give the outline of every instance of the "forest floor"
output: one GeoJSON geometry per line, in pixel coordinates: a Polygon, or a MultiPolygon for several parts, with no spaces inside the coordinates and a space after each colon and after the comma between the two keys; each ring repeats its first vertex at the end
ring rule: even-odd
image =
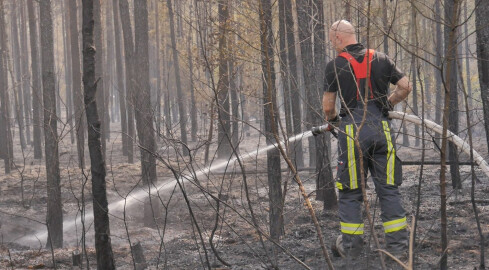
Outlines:
{"type": "MultiPolygon", "coordinates": [[[[271,243],[252,224],[257,223],[260,230],[268,234],[268,221],[269,209],[266,170],[266,155],[243,161],[247,170],[246,182],[236,161],[228,165],[225,175],[222,171],[199,175],[197,181],[193,178],[181,181],[182,186],[177,185],[171,170],[160,162],[157,167],[161,186],[159,197],[153,196],[151,202],[162,201],[156,216],[156,226],[145,227],[143,205],[145,189],[140,180],[139,158],[133,165],[121,153],[121,143],[115,126],[107,149],[107,189],[111,210],[111,239],[117,269],[134,269],[130,245],[140,242],[149,269],[204,269],[207,259],[213,269],[269,269],[275,266],[281,269],[301,269],[298,259],[312,269],[327,269],[314,225],[296,184],[288,172],[283,173],[282,181],[287,182],[284,215],[285,230],[279,246],[271,243]],[[217,258],[210,245],[211,234],[213,244],[222,262],[217,258]],[[222,198],[219,206],[210,194],[222,198]]],[[[16,143],[16,168],[12,174],[4,175],[0,166],[0,269],[51,269],[54,261],[58,269],[78,269],[72,266],[72,253],[83,253],[82,230],[86,230],[85,251],[88,256],[83,259],[83,268],[96,266],[92,221],[89,216],[92,208],[89,170],[77,169],[76,146],[71,144],[67,135],[60,146],[62,196],[64,220],[64,248],[52,251],[45,248],[46,179],[43,161],[32,159],[32,149],[25,150],[25,159],[19,158],[20,146],[16,143]],[[78,220],[81,205],[87,205],[84,225],[78,220]]],[[[449,174],[447,181],[447,203],[449,245],[447,252],[449,269],[478,269],[480,262],[479,236],[470,199],[471,183],[470,166],[460,166],[460,172],[463,182],[463,189],[452,190],[449,174]]],[[[426,165],[423,171],[420,200],[420,210],[416,234],[415,261],[418,269],[438,269],[441,253],[439,167],[426,165]]],[[[315,173],[302,171],[300,175],[316,212],[328,250],[339,233],[339,221],[335,209],[324,210],[322,203],[314,199],[315,173]]],[[[489,256],[489,179],[476,167],[477,182],[475,192],[482,231],[486,239],[485,256],[489,256]]],[[[400,187],[409,222],[415,214],[421,166],[403,166],[404,182],[400,187]]],[[[340,258],[331,257],[336,269],[381,269],[375,245],[369,231],[365,236],[366,248],[360,264],[352,265],[340,258]]],[[[189,171],[189,163],[194,167],[202,163],[203,147],[194,146],[195,159],[177,158],[176,151],[165,147],[159,154],[177,171],[189,171]]],[[[375,221],[375,232],[383,244],[382,224],[379,216],[380,210],[372,183],[369,179],[368,197],[375,221]]],[[[241,153],[252,151],[264,145],[264,139],[253,133],[242,138],[241,153]]],[[[398,154],[402,160],[420,160],[420,146],[400,147],[398,154]]],[[[432,145],[427,145],[426,160],[437,160],[439,155],[432,145]]],[[[483,140],[475,147],[488,157],[483,140]]],[[[165,146],[167,142],[160,142],[159,146],[165,146]]],[[[462,154],[460,160],[468,160],[462,154]]]]}

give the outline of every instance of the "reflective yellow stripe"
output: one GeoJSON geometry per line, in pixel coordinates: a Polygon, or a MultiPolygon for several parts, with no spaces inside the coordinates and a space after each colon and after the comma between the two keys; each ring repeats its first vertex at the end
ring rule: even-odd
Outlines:
{"type": "Polygon", "coordinates": [[[336,182],[336,185],[339,190],[342,190],[343,188],[342,184],[340,182],[336,182]]]}
{"type": "Polygon", "coordinates": [[[383,223],[385,233],[389,233],[398,231],[403,229],[407,227],[407,222],[406,217],[403,217],[403,218],[390,221],[386,222],[383,223]]]}
{"type": "Polygon", "coordinates": [[[354,139],[353,125],[347,125],[346,128],[347,139],[348,161],[348,166],[350,182],[350,189],[354,189],[358,188],[357,180],[356,161],[355,156],[354,139]]]}
{"type": "Polygon", "coordinates": [[[348,223],[340,222],[341,228],[341,232],[346,234],[359,235],[363,234],[364,232],[364,224],[362,223],[357,224],[353,223],[348,223]]]}
{"type": "Polygon", "coordinates": [[[396,152],[394,148],[392,143],[392,139],[388,122],[386,121],[382,121],[383,127],[384,132],[386,137],[388,151],[387,158],[387,166],[386,170],[387,180],[386,178],[387,184],[394,185],[395,160],[396,152]]]}

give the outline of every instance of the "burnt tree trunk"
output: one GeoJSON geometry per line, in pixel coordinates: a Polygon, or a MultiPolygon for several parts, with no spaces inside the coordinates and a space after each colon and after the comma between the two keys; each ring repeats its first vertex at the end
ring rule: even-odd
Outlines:
{"type": "Polygon", "coordinates": [[[466,21],[464,25],[465,49],[465,64],[467,88],[467,91],[469,99],[469,109],[472,109],[472,103],[474,98],[472,96],[472,83],[471,78],[470,63],[470,59],[472,58],[470,50],[469,41],[469,37],[471,34],[468,29],[468,26],[470,18],[467,12],[467,7],[468,3],[469,2],[465,1],[464,6],[464,18],[466,21]]]}
{"type": "Polygon", "coordinates": [[[74,112],[76,131],[76,136],[78,159],[78,164],[79,168],[85,168],[85,162],[84,157],[85,129],[86,125],[84,113],[83,97],[82,92],[81,68],[79,35],[77,9],[77,1],[68,1],[69,3],[70,33],[71,47],[72,73],[73,71],[72,80],[73,84],[72,86],[73,94],[74,112]]]}
{"type": "Polygon", "coordinates": [[[489,3],[486,1],[481,1],[476,8],[476,17],[477,57],[478,61],[479,81],[481,92],[481,96],[483,108],[484,121],[484,125],[486,133],[487,147],[489,147],[489,77],[489,29],[487,26],[489,22],[489,3]]]}
{"type": "Polygon", "coordinates": [[[127,130],[128,138],[127,142],[128,158],[129,163],[134,163],[133,143],[135,134],[134,123],[134,106],[133,102],[134,86],[134,75],[135,71],[134,62],[134,45],[132,28],[130,23],[131,21],[130,17],[128,1],[126,0],[120,0],[119,3],[120,20],[122,27],[123,36],[124,44],[125,66],[126,68],[125,72],[126,80],[126,97],[127,123],[127,130]]]}
{"type": "Polygon", "coordinates": [[[45,146],[46,173],[47,183],[47,219],[48,235],[47,246],[55,248],[61,248],[63,244],[63,221],[59,164],[58,141],[57,127],[56,104],[56,86],[54,64],[53,22],[51,12],[51,0],[39,0],[40,10],[40,19],[42,59],[41,64],[43,92],[43,99],[45,146]]]}
{"type": "MultiPolygon", "coordinates": [[[[292,121],[294,134],[298,134],[302,133],[302,115],[301,108],[302,100],[299,88],[299,77],[297,71],[297,67],[296,44],[294,34],[294,23],[292,11],[292,4],[291,0],[285,0],[284,6],[285,12],[285,17],[287,41],[287,46],[288,72],[290,84],[290,93],[291,103],[292,121]]],[[[304,158],[302,140],[300,139],[294,142],[292,147],[293,155],[295,158],[295,163],[297,167],[304,167],[304,158]]]]}
{"type": "Polygon", "coordinates": [[[180,125],[181,140],[183,145],[183,156],[189,156],[189,151],[187,147],[187,117],[186,108],[183,90],[181,86],[180,72],[180,68],[178,56],[178,52],[176,42],[175,30],[174,15],[172,4],[172,0],[167,0],[168,11],[169,15],[170,29],[171,41],[171,45],[173,52],[173,56],[175,76],[176,87],[177,95],[178,110],[180,125]]]}
{"type": "Polygon", "coordinates": [[[21,61],[22,79],[23,77],[22,89],[24,100],[24,114],[25,126],[26,142],[28,145],[32,145],[31,134],[32,104],[31,91],[31,79],[29,71],[29,58],[27,40],[27,31],[25,11],[25,5],[22,3],[19,7],[20,17],[20,25],[19,29],[20,33],[20,41],[21,61]]]}
{"type": "MultiPolygon", "coordinates": [[[[193,31],[192,21],[189,21],[190,24],[188,36],[188,41],[187,46],[188,44],[187,52],[188,56],[190,80],[190,99],[191,107],[190,105],[191,127],[191,140],[195,142],[197,139],[197,131],[198,127],[197,120],[197,106],[195,96],[195,87],[193,59],[192,48],[191,50],[193,31]]],[[[190,3],[191,14],[192,12],[192,4],[190,3]]]]}
{"type": "MultiPolygon", "coordinates": [[[[446,64],[446,75],[444,79],[446,90],[450,92],[450,99],[448,124],[448,129],[455,134],[458,134],[459,126],[459,117],[458,110],[459,112],[458,93],[458,75],[456,62],[457,58],[458,46],[451,46],[451,44],[457,44],[457,36],[460,31],[458,26],[459,20],[459,7],[455,8],[455,5],[459,5],[458,0],[445,0],[445,20],[447,23],[444,30],[445,38],[445,62],[450,64],[446,64]],[[452,31],[456,31],[452,40],[450,38],[450,34],[452,31]]],[[[452,188],[461,189],[462,185],[460,175],[459,157],[457,148],[455,144],[451,142],[448,143],[449,151],[448,155],[450,162],[450,171],[452,182],[452,188]]]]}
{"type": "MultiPolygon", "coordinates": [[[[128,142],[130,138],[128,136],[127,110],[126,107],[126,88],[124,84],[124,75],[123,68],[124,63],[122,59],[121,32],[118,4],[118,0],[113,0],[112,8],[113,8],[114,31],[115,39],[115,54],[116,56],[114,60],[115,62],[117,78],[116,86],[116,90],[118,93],[119,100],[120,118],[122,134],[122,151],[124,156],[128,156],[128,142]]],[[[128,79],[125,84],[128,85],[128,79]]],[[[126,70],[130,67],[126,67],[126,70]]]]}
{"type": "MultiPolygon", "coordinates": [[[[435,87],[436,91],[435,96],[436,102],[435,107],[435,122],[440,124],[441,118],[441,114],[443,106],[442,92],[443,90],[441,70],[443,51],[444,46],[443,41],[443,33],[441,27],[441,13],[440,4],[441,0],[435,0],[435,24],[434,30],[436,34],[436,38],[435,51],[436,49],[435,61],[436,67],[434,68],[435,80],[435,87]]],[[[437,142],[439,145],[439,138],[437,142]]]]}
{"type": "Polygon", "coordinates": [[[231,142],[230,106],[229,83],[229,61],[228,34],[230,17],[229,8],[230,1],[226,0],[219,0],[218,3],[219,31],[219,65],[219,77],[216,94],[217,98],[218,128],[218,145],[217,156],[221,159],[229,159],[232,153],[231,142]]]}
{"type": "Polygon", "coordinates": [[[11,8],[11,41],[13,69],[13,91],[16,110],[16,117],[19,128],[19,135],[21,148],[23,152],[26,146],[24,123],[23,92],[23,82],[21,66],[21,59],[19,39],[18,26],[17,6],[17,2],[13,2],[11,8]]]}
{"type": "Polygon", "coordinates": [[[10,101],[8,89],[8,80],[7,57],[7,38],[5,26],[5,6],[3,0],[0,3],[0,44],[1,48],[0,55],[0,97],[1,101],[0,130],[0,156],[4,159],[5,165],[5,174],[9,174],[11,170],[13,159],[13,147],[10,118],[10,101]]]}
{"type": "MultiPolygon", "coordinates": [[[[136,77],[138,95],[136,95],[134,100],[136,108],[135,112],[138,136],[141,147],[141,160],[142,180],[149,190],[157,180],[156,169],[156,162],[154,154],[156,150],[156,144],[154,134],[153,119],[154,121],[151,105],[151,101],[149,67],[149,60],[148,45],[149,41],[148,30],[148,19],[147,2],[144,0],[135,2],[134,10],[135,32],[135,57],[138,70],[136,77]]],[[[151,195],[149,195],[149,202],[146,202],[144,208],[144,222],[146,226],[152,226],[154,223],[154,216],[159,214],[158,205],[158,201],[151,203],[151,195]]]]}
{"type": "Polygon", "coordinates": [[[41,91],[41,84],[39,64],[38,33],[38,27],[36,21],[35,14],[37,14],[34,5],[34,1],[27,1],[28,14],[29,20],[30,41],[31,59],[32,89],[33,129],[34,157],[36,159],[42,159],[42,146],[41,139],[42,141],[41,130],[41,104],[42,100],[41,91]]]}
{"type": "MultiPolygon", "coordinates": [[[[261,53],[263,80],[263,106],[265,134],[267,145],[275,143],[274,134],[278,135],[278,122],[279,117],[276,99],[275,79],[274,60],[273,61],[274,52],[272,20],[272,8],[270,0],[260,0],[259,4],[260,22],[261,53]]],[[[270,226],[270,235],[276,242],[284,232],[284,227],[282,203],[283,199],[281,184],[280,154],[278,148],[274,148],[267,152],[267,168],[269,192],[269,204],[270,210],[269,214],[270,226]]]]}
{"type": "MultiPolygon", "coordinates": [[[[324,13],[322,0],[313,0],[312,5],[313,9],[311,14],[316,15],[312,18],[314,41],[314,67],[315,81],[314,88],[309,89],[313,91],[310,95],[309,103],[314,113],[311,117],[312,123],[315,126],[323,125],[324,119],[321,101],[323,90],[324,72],[326,64],[326,57],[324,21],[324,13]]],[[[330,159],[330,135],[326,133],[326,136],[319,136],[315,138],[316,148],[316,167],[317,179],[316,183],[317,195],[317,199],[323,201],[323,205],[325,209],[329,209],[336,208],[337,204],[333,174],[330,159]]]]}
{"type": "MultiPolygon", "coordinates": [[[[157,139],[159,140],[161,133],[161,124],[162,120],[161,117],[162,113],[161,106],[161,99],[162,91],[161,80],[162,82],[161,76],[162,72],[161,71],[161,56],[160,58],[161,50],[161,44],[159,12],[159,0],[154,1],[155,10],[154,14],[155,26],[156,51],[156,101],[155,99],[156,106],[155,110],[156,114],[156,120],[155,118],[156,125],[156,129],[157,139]]],[[[193,121],[192,124],[192,140],[194,140],[193,129],[193,121]]],[[[192,102],[192,110],[194,110],[194,102],[192,102]]],[[[193,98],[193,87],[191,91],[193,98]]],[[[190,67],[192,64],[190,61],[190,67]]]]}
{"type": "Polygon", "coordinates": [[[93,204],[95,239],[95,244],[97,263],[97,269],[110,270],[115,268],[114,260],[111,243],[108,211],[108,207],[105,178],[106,174],[104,157],[101,144],[101,125],[98,114],[96,98],[97,86],[95,67],[96,53],[94,41],[94,22],[93,13],[94,5],[93,0],[82,0],[83,10],[83,71],[84,101],[86,108],[86,113],[88,128],[88,143],[91,166],[93,204]]]}
{"type": "Polygon", "coordinates": [[[70,29],[67,24],[69,13],[68,7],[66,6],[64,2],[61,2],[61,10],[63,10],[62,18],[63,28],[62,26],[63,35],[62,33],[63,38],[65,67],[65,86],[66,104],[65,102],[66,110],[66,121],[69,127],[71,140],[71,144],[75,143],[75,135],[73,127],[73,98],[72,93],[73,95],[72,87],[73,83],[72,78],[71,50],[70,41],[70,29]]]}
{"type": "Polygon", "coordinates": [[[93,0],[93,4],[94,6],[93,10],[94,20],[94,36],[95,46],[99,52],[95,56],[95,77],[99,82],[102,87],[96,92],[97,106],[100,124],[101,139],[103,156],[105,156],[106,150],[106,145],[107,129],[106,125],[108,125],[105,114],[107,113],[105,102],[106,103],[103,84],[105,84],[105,79],[103,69],[103,45],[102,28],[101,11],[101,7],[100,0],[93,0]]]}
{"type": "MultiPolygon", "coordinates": [[[[311,129],[315,122],[315,106],[311,105],[315,102],[314,98],[318,99],[317,95],[315,95],[316,90],[315,71],[314,55],[313,48],[312,27],[311,27],[313,18],[317,18],[312,13],[312,0],[307,0],[300,2],[302,3],[297,2],[297,9],[299,29],[299,37],[303,67],[305,94],[306,95],[304,104],[305,104],[306,117],[305,125],[306,129],[311,129]]],[[[314,138],[310,137],[308,140],[309,146],[309,167],[316,167],[317,156],[316,158],[317,150],[314,138]]]]}

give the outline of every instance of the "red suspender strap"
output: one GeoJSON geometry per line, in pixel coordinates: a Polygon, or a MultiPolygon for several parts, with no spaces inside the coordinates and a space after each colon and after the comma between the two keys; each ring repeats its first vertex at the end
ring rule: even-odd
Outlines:
{"type": "MultiPolygon", "coordinates": [[[[371,65],[375,50],[371,49],[367,49],[366,53],[362,62],[360,63],[350,54],[347,52],[343,52],[338,56],[345,58],[349,62],[353,69],[356,79],[358,88],[360,86],[360,79],[367,79],[370,90],[370,98],[374,98],[373,93],[372,87],[370,79],[371,71],[371,65]],[[368,73],[369,78],[366,77],[368,73]]],[[[359,92],[357,89],[357,100],[359,100],[359,92]]]]}

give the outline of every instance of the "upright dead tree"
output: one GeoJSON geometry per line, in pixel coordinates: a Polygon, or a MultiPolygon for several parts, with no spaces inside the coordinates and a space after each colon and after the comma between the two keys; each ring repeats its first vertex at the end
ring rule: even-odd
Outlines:
{"type": "MultiPolygon", "coordinates": [[[[135,32],[135,60],[135,64],[139,68],[135,78],[137,83],[136,87],[138,94],[134,96],[134,101],[136,109],[135,112],[138,136],[141,147],[141,166],[143,183],[149,188],[153,186],[157,179],[156,170],[156,162],[154,154],[156,150],[155,134],[153,124],[154,118],[150,99],[151,95],[150,91],[149,72],[149,60],[148,45],[149,41],[148,30],[148,13],[146,0],[140,0],[135,2],[134,10],[135,32]]],[[[155,213],[158,214],[158,210],[152,208],[151,201],[145,203],[144,218],[144,222],[146,226],[150,226],[154,224],[153,218],[155,213]]],[[[158,205],[156,202],[154,206],[158,205]]]]}
{"type": "Polygon", "coordinates": [[[39,64],[38,33],[38,28],[35,16],[36,12],[34,6],[34,1],[27,1],[28,14],[29,20],[30,48],[31,56],[31,65],[32,87],[33,131],[34,155],[34,159],[42,159],[41,136],[41,105],[42,100],[41,91],[41,84],[39,64]]]}
{"type": "Polygon", "coordinates": [[[76,138],[78,158],[78,165],[80,169],[85,167],[84,153],[85,129],[84,108],[82,91],[81,68],[79,34],[77,12],[77,0],[68,1],[69,6],[70,32],[70,43],[72,55],[71,54],[72,72],[72,88],[73,94],[74,112],[76,131],[76,138]]]}
{"type": "MultiPolygon", "coordinates": [[[[302,117],[301,106],[302,100],[299,88],[299,77],[297,73],[297,63],[296,46],[294,34],[294,23],[292,9],[292,4],[291,0],[284,0],[284,7],[287,41],[288,77],[290,84],[290,90],[291,106],[293,130],[293,134],[300,134],[302,131],[302,117]]],[[[302,140],[296,140],[293,144],[293,157],[295,157],[295,163],[297,167],[304,167],[304,158],[302,140]]]]}
{"type": "Polygon", "coordinates": [[[11,41],[13,69],[13,91],[16,110],[16,117],[19,128],[19,135],[20,139],[21,149],[24,150],[26,146],[25,134],[23,99],[24,101],[23,92],[23,81],[21,67],[21,57],[19,40],[18,23],[17,2],[12,2],[11,9],[11,38],[10,36],[11,41]]]}
{"type": "Polygon", "coordinates": [[[128,163],[134,163],[133,144],[133,140],[135,139],[134,118],[134,109],[133,102],[135,69],[134,62],[134,47],[133,34],[131,24],[128,1],[126,0],[120,0],[119,3],[120,21],[122,28],[124,47],[126,85],[126,98],[127,120],[127,132],[128,140],[126,141],[128,153],[128,163]]]}
{"type": "MultiPolygon", "coordinates": [[[[197,138],[197,131],[198,127],[197,118],[197,107],[195,95],[195,81],[194,77],[195,75],[193,63],[192,44],[192,39],[194,31],[193,30],[193,23],[191,19],[189,23],[190,23],[188,31],[188,46],[187,50],[189,66],[190,82],[190,99],[191,107],[190,105],[191,127],[191,140],[196,142],[197,138]]],[[[193,14],[193,6],[190,2],[190,13],[193,14]]],[[[161,90],[158,88],[159,93],[158,100],[160,100],[161,93],[160,95],[161,90]]],[[[158,23],[157,24],[157,33],[159,32],[158,23]]],[[[159,48],[159,38],[157,44],[157,48],[159,48]]],[[[154,16],[156,20],[159,16],[154,16]]],[[[161,114],[161,110],[158,110],[159,114],[161,114]]],[[[156,3],[159,1],[157,0],[154,2],[156,3]]],[[[158,109],[160,106],[158,103],[158,109]]],[[[159,79],[158,82],[159,85],[159,79]]]]}
{"type": "Polygon", "coordinates": [[[5,163],[5,173],[9,174],[11,170],[13,158],[13,145],[10,118],[10,102],[8,88],[8,80],[7,57],[7,38],[5,26],[5,5],[4,1],[0,1],[0,44],[1,48],[0,55],[0,96],[1,104],[0,127],[0,157],[4,159],[5,163]]]}
{"type": "Polygon", "coordinates": [[[184,144],[183,149],[183,155],[187,156],[190,154],[187,147],[186,148],[187,142],[187,119],[184,95],[181,85],[180,72],[180,68],[178,56],[178,52],[176,42],[175,30],[174,15],[172,4],[172,0],[167,0],[168,11],[169,15],[170,29],[171,41],[171,45],[173,53],[173,57],[175,77],[176,86],[178,101],[178,110],[180,125],[180,132],[182,144],[184,144]]]}
{"type": "MultiPolygon", "coordinates": [[[[128,136],[127,118],[126,101],[126,88],[124,84],[124,63],[122,57],[122,51],[121,26],[119,14],[118,0],[113,0],[112,9],[113,14],[113,18],[115,46],[115,60],[114,58],[116,69],[116,91],[118,91],[119,102],[120,116],[121,127],[122,135],[122,151],[124,156],[128,156],[128,142],[130,138],[128,136]]],[[[127,69],[130,67],[126,67],[126,71],[127,69]]]]}
{"type": "MultiPolygon", "coordinates": [[[[96,80],[100,80],[100,85],[106,84],[106,81],[103,75],[103,47],[102,24],[101,7],[100,0],[93,0],[94,7],[93,11],[94,19],[94,37],[95,45],[98,51],[98,52],[95,56],[96,59],[95,64],[95,76],[96,80]]],[[[108,112],[106,109],[106,103],[104,91],[104,87],[100,87],[96,93],[98,114],[100,117],[99,119],[101,123],[101,135],[102,151],[105,157],[106,147],[107,127],[110,123],[106,122],[106,115],[108,112]]]]}
{"type": "MultiPolygon", "coordinates": [[[[445,45],[445,63],[447,63],[445,67],[446,73],[444,78],[445,88],[445,95],[449,90],[450,103],[449,108],[448,129],[455,134],[458,134],[459,126],[459,116],[458,87],[458,75],[456,62],[457,60],[458,42],[457,37],[460,32],[460,27],[456,27],[459,23],[460,7],[454,5],[460,5],[460,0],[445,0],[444,8],[445,12],[445,22],[446,22],[444,31],[445,45]],[[450,38],[451,31],[458,31],[453,35],[453,39],[450,38]],[[454,47],[449,44],[457,44],[457,46],[454,47]]],[[[459,157],[458,151],[456,145],[450,141],[448,144],[449,149],[450,171],[453,188],[461,189],[462,185],[460,176],[459,157]]]]}
{"type": "Polygon", "coordinates": [[[219,159],[229,159],[232,152],[231,143],[230,107],[229,86],[229,67],[228,34],[230,16],[229,11],[229,0],[218,0],[219,33],[219,77],[216,96],[217,96],[217,110],[219,119],[218,122],[218,147],[217,154],[219,159]]]}
{"type": "Polygon", "coordinates": [[[54,53],[53,24],[51,12],[51,0],[39,0],[40,10],[40,19],[42,60],[41,62],[43,93],[43,99],[45,146],[46,174],[47,182],[47,210],[48,246],[56,248],[61,248],[63,244],[63,221],[59,164],[58,141],[57,127],[56,104],[56,88],[54,65],[54,53]]]}
{"type": "Polygon", "coordinates": [[[29,69],[29,58],[27,38],[27,31],[26,8],[23,1],[19,6],[19,23],[20,21],[19,30],[19,35],[21,58],[21,69],[22,85],[22,89],[24,100],[23,106],[24,110],[24,125],[26,138],[26,142],[28,145],[32,145],[31,134],[32,105],[31,88],[31,79],[29,69]]]}
{"type": "MultiPolygon", "coordinates": [[[[314,124],[314,114],[317,114],[313,105],[314,99],[318,102],[320,100],[316,93],[317,82],[315,76],[315,61],[313,48],[313,31],[312,27],[313,19],[317,19],[316,15],[312,13],[313,11],[313,5],[312,0],[306,0],[297,2],[297,13],[299,29],[299,36],[301,53],[303,66],[304,82],[306,98],[304,103],[305,105],[306,116],[305,123],[306,129],[311,129],[314,124]]],[[[309,146],[309,167],[316,167],[316,158],[317,150],[314,138],[308,138],[309,146]]]]}
{"type": "Polygon", "coordinates": [[[101,125],[98,114],[96,100],[97,82],[95,76],[95,59],[96,49],[94,45],[94,20],[93,16],[94,0],[82,0],[83,7],[82,11],[83,17],[83,71],[84,101],[86,108],[86,114],[88,126],[88,144],[90,156],[92,181],[93,205],[96,255],[97,259],[97,269],[104,270],[108,270],[115,269],[114,259],[111,244],[108,210],[108,205],[106,193],[106,188],[105,177],[106,173],[104,156],[102,151],[101,138],[101,125]]]}
{"type": "Polygon", "coordinates": [[[449,122],[450,117],[449,112],[451,104],[451,95],[452,93],[449,79],[453,72],[452,66],[456,65],[456,59],[455,57],[457,49],[456,37],[460,2],[460,0],[445,0],[445,8],[450,10],[450,12],[445,12],[447,22],[449,22],[450,26],[445,33],[446,37],[445,44],[445,52],[446,64],[444,76],[445,80],[445,92],[443,116],[443,123],[441,151],[440,192],[441,203],[440,210],[441,219],[440,223],[441,233],[441,247],[442,253],[440,261],[440,269],[447,269],[447,252],[445,252],[448,247],[446,202],[447,198],[446,189],[446,182],[447,148],[448,143],[447,132],[450,125],[449,122]]]}
{"type": "MultiPolygon", "coordinates": [[[[263,108],[266,143],[268,145],[276,142],[273,134],[278,134],[278,122],[279,117],[276,100],[275,75],[274,64],[274,52],[272,20],[272,8],[270,0],[260,0],[259,5],[261,52],[261,60],[263,79],[263,108]]],[[[269,204],[270,236],[277,242],[284,231],[282,202],[283,198],[281,186],[281,178],[280,155],[279,149],[275,148],[267,152],[267,168],[269,192],[269,204]]]]}
{"type": "MultiPolygon", "coordinates": [[[[324,120],[322,106],[320,101],[324,90],[323,91],[324,72],[326,66],[324,16],[323,4],[322,0],[312,0],[312,13],[314,16],[311,21],[313,26],[314,44],[314,74],[316,82],[313,89],[306,89],[313,91],[310,93],[306,93],[307,99],[314,112],[310,117],[313,125],[317,126],[323,124],[324,120]]],[[[316,182],[317,196],[317,200],[323,201],[325,209],[330,209],[335,208],[337,204],[332,168],[330,160],[330,135],[329,133],[324,136],[319,136],[315,138],[316,148],[316,168],[317,178],[316,182]]]]}
{"type": "Polygon", "coordinates": [[[489,27],[487,27],[489,22],[489,2],[485,1],[481,1],[476,7],[476,18],[477,56],[478,62],[479,80],[483,109],[484,121],[484,125],[486,133],[487,147],[489,147],[489,125],[489,27]]]}

